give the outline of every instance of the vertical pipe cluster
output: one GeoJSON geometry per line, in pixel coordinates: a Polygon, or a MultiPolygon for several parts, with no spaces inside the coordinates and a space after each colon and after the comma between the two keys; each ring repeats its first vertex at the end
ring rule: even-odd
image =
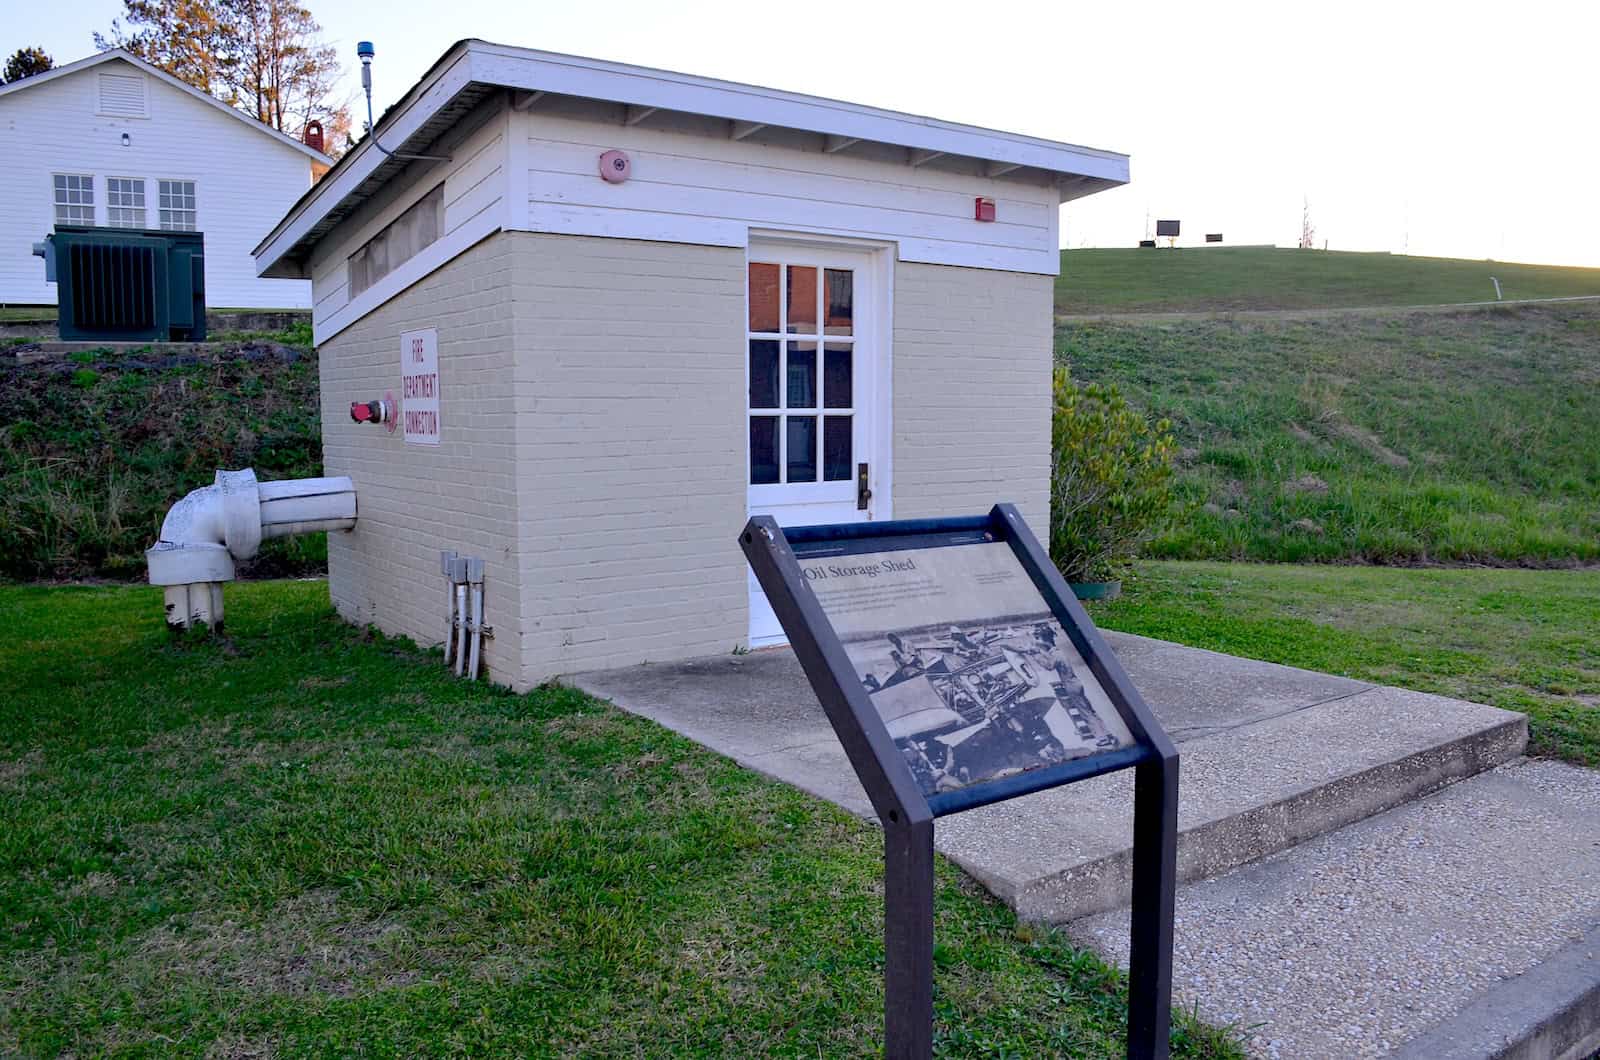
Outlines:
{"type": "Polygon", "coordinates": [[[444,640],[444,659],[447,667],[452,667],[456,676],[475,681],[480,670],[482,641],[485,635],[492,636],[492,628],[484,623],[484,561],[480,558],[460,556],[454,551],[445,550],[440,553],[441,574],[446,580],[447,609],[449,617],[444,640]]]}

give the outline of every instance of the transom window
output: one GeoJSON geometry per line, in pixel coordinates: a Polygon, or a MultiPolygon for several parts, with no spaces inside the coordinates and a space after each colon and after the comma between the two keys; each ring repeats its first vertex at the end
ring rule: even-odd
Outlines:
{"type": "Polygon", "coordinates": [[[854,273],[851,269],[760,262],[748,265],[748,408],[750,483],[754,485],[846,481],[852,477],[854,418],[854,273]]]}
{"type": "Polygon", "coordinates": [[[54,218],[57,223],[91,225],[95,224],[93,176],[89,174],[53,174],[54,198],[54,218]]]}
{"type": "Polygon", "coordinates": [[[162,230],[177,231],[195,231],[197,226],[196,185],[192,180],[164,180],[158,180],[158,191],[159,225],[162,230]]]}
{"type": "Polygon", "coordinates": [[[443,198],[444,184],[440,184],[407,209],[397,218],[370,239],[347,259],[349,296],[355,297],[439,239],[443,226],[443,198]]]}
{"type": "Polygon", "coordinates": [[[146,228],[145,181],[141,178],[107,177],[107,224],[114,227],[146,228]]]}

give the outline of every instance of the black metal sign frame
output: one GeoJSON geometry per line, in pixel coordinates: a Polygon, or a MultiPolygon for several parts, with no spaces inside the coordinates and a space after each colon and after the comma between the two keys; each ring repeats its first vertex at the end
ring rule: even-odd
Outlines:
{"type": "Polygon", "coordinates": [[[740,535],[740,544],[883,826],[885,841],[885,1054],[895,1060],[921,1060],[932,1055],[934,822],[937,817],[1129,767],[1135,770],[1128,1056],[1164,1060],[1169,1053],[1172,935],[1176,866],[1178,753],[1091,620],[1013,505],[1000,503],[985,516],[782,528],[769,516],[752,517],[740,535]],[[800,566],[800,559],[986,543],[1006,542],[1122,718],[1135,745],[926,797],[890,734],[800,566]]]}

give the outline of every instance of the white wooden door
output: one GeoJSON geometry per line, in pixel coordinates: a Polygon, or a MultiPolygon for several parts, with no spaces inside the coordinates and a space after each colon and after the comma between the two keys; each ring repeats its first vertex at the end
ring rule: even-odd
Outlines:
{"type": "MultiPolygon", "coordinates": [[[[888,468],[886,460],[888,345],[886,270],[877,254],[846,247],[752,243],[747,268],[747,473],[749,514],[770,514],[783,526],[859,521],[887,516],[888,468]]],[[[784,635],[754,576],[750,575],[750,645],[755,647],[784,642],[784,635]]]]}

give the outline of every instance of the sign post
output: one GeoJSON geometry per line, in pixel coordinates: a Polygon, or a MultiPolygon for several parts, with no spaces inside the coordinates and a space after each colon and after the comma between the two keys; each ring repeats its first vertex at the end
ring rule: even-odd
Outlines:
{"type": "Polygon", "coordinates": [[[1176,870],[1177,751],[1014,506],[1002,504],[980,517],[781,528],[770,516],[753,517],[740,534],[740,543],[883,826],[885,849],[885,1054],[896,1060],[932,1055],[934,824],[937,817],[1130,767],[1135,769],[1133,875],[1128,1056],[1163,1060],[1168,1054],[1173,907],[1176,870]]]}

